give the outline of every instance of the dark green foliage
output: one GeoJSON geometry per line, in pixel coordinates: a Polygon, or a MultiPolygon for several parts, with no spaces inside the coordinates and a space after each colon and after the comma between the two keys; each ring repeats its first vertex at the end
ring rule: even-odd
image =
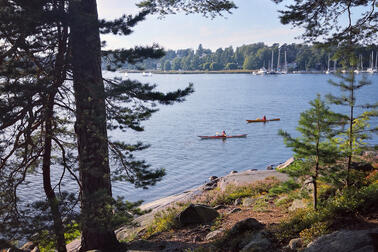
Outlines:
{"type": "Polygon", "coordinates": [[[275,196],[276,195],[287,193],[288,193],[296,189],[300,188],[300,185],[292,179],[289,180],[281,183],[273,187],[269,190],[269,195],[275,196]]]}
{"type": "MultiPolygon", "coordinates": [[[[192,86],[166,94],[154,91],[155,86],[131,81],[103,80],[100,66],[101,56],[109,61],[108,70],[113,70],[123,63],[137,64],[148,58],[156,59],[164,55],[163,49],[156,45],[109,51],[101,53],[100,33],[105,34],[129,35],[136,24],[144,19],[153,9],[146,9],[134,16],[126,15],[114,20],[98,20],[95,0],[68,1],[64,0],[40,0],[21,1],[5,0],[0,2],[0,96],[0,156],[0,215],[2,236],[13,239],[26,233],[46,234],[57,240],[57,251],[65,251],[64,227],[67,227],[67,212],[61,204],[72,203],[70,213],[75,213],[77,200],[63,200],[64,180],[74,179],[77,183],[81,202],[81,216],[74,215],[82,231],[82,249],[107,249],[117,247],[113,229],[122,222],[129,222],[136,205],[112,199],[108,150],[110,146],[114,162],[119,162],[121,169],[115,169],[115,178],[129,181],[138,186],[145,188],[156,183],[164,174],[163,170],[150,171],[144,161],[135,161],[131,152],[147,148],[144,144],[130,145],[119,142],[112,143],[107,136],[107,130],[118,129],[143,130],[141,123],[157,110],[154,103],[169,104],[183,101],[186,95],[194,91],[192,86]],[[26,185],[29,174],[42,172],[44,190],[48,202],[36,203],[34,208],[23,204],[17,197],[19,187],[26,185]],[[53,181],[51,169],[53,165],[59,177],[53,181]]],[[[201,4],[201,8],[193,10],[213,15],[233,7],[232,3],[220,2],[216,6],[206,3],[201,4]]],[[[167,7],[174,2],[167,2],[167,7]]]]}
{"type": "MultiPolygon", "coordinates": [[[[286,51],[289,70],[305,70],[326,71],[328,64],[328,54],[334,61],[338,56],[337,47],[324,48],[303,44],[282,44],[284,45],[275,44],[269,47],[263,43],[256,43],[254,44],[244,45],[236,48],[228,47],[224,49],[220,48],[214,51],[202,47],[194,52],[192,49],[168,50],[165,56],[159,59],[154,58],[146,59],[137,66],[123,62],[116,64],[112,64],[113,57],[110,52],[106,52],[106,56],[107,62],[111,63],[111,67],[105,64],[103,66],[104,69],[108,68],[113,69],[117,68],[132,69],[139,69],[168,70],[164,68],[167,62],[170,62],[172,70],[210,70],[210,64],[214,62],[223,65],[225,70],[244,69],[258,69],[263,67],[268,68],[270,67],[272,52],[274,52],[274,68],[277,68],[277,62],[278,48],[281,47],[281,69],[284,65],[284,52],[286,51]]],[[[363,64],[365,68],[369,65],[369,56],[372,50],[377,52],[378,48],[376,44],[368,47],[356,47],[353,52],[357,55],[361,55],[363,60],[363,64]]],[[[340,59],[337,63],[338,68],[342,67],[342,62],[340,59]]]]}
{"type": "Polygon", "coordinates": [[[214,0],[210,2],[208,1],[194,1],[172,0],[144,0],[137,4],[140,7],[152,12],[153,13],[157,13],[161,15],[174,14],[179,11],[183,11],[188,14],[193,13],[201,13],[206,16],[209,15],[214,18],[216,14],[221,14],[222,11],[230,12],[233,8],[237,8],[233,1],[225,0],[214,0]]]}
{"type": "MultiPolygon", "coordinates": [[[[341,80],[337,82],[330,80],[330,84],[337,87],[342,91],[341,95],[337,97],[330,94],[326,96],[329,102],[337,105],[349,107],[349,113],[344,116],[344,123],[348,125],[345,131],[340,134],[338,140],[339,143],[344,156],[347,160],[346,170],[342,170],[339,174],[339,180],[344,180],[346,185],[349,186],[352,182],[350,174],[352,159],[356,154],[360,153],[364,144],[364,141],[370,137],[371,132],[376,132],[378,128],[369,129],[369,121],[372,116],[377,116],[377,104],[357,104],[357,91],[367,85],[372,84],[364,77],[359,81],[357,81],[354,72],[350,71],[345,75],[339,73],[335,75],[341,80]],[[357,116],[354,109],[358,107],[366,109],[363,113],[357,116]]],[[[353,55],[351,55],[349,59],[353,59],[353,55]]],[[[347,59],[345,63],[348,63],[347,59]]]]}
{"type": "Polygon", "coordinates": [[[327,233],[344,226],[347,226],[349,221],[359,215],[376,211],[378,196],[378,184],[376,182],[360,187],[345,188],[334,196],[328,198],[324,201],[320,202],[320,207],[318,211],[315,211],[311,209],[304,209],[298,210],[291,214],[288,219],[282,222],[276,227],[273,228],[275,236],[279,242],[286,243],[291,239],[298,237],[301,233],[301,237],[306,235],[313,226],[319,225],[324,228],[323,232],[327,233]]]}
{"type": "MultiPolygon", "coordinates": [[[[305,28],[302,38],[310,41],[319,40],[324,40],[330,44],[340,45],[348,41],[354,44],[363,43],[367,44],[376,42],[378,28],[378,19],[377,4],[375,0],[328,1],[306,0],[296,0],[288,5],[285,10],[280,11],[280,15],[281,23],[305,28]],[[355,14],[352,19],[351,13],[355,14]]],[[[273,0],[276,2],[286,2],[283,0],[273,0]]]]}

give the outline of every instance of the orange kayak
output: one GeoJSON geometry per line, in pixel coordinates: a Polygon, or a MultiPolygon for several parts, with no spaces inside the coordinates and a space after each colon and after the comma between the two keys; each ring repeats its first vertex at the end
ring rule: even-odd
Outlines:
{"type": "Polygon", "coordinates": [[[248,123],[261,122],[277,121],[280,121],[280,118],[275,118],[273,119],[269,119],[265,120],[261,119],[250,120],[246,120],[248,123]]]}

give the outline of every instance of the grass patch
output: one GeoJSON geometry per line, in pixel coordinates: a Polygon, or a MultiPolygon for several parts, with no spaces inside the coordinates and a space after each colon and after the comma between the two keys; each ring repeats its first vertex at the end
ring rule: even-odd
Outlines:
{"type": "Polygon", "coordinates": [[[281,183],[280,183],[274,186],[270,189],[269,190],[269,195],[274,196],[276,196],[282,194],[286,194],[299,188],[301,186],[292,179],[289,180],[281,183]]]}
{"type": "Polygon", "coordinates": [[[255,203],[253,207],[253,210],[257,212],[264,212],[268,211],[269,202],[268,204],[266,197],[261,197],[263,198],[258,198],[255,203]]]}
{"type": "Polygon", "coordinates": [[[176,206],[172,207],[170,207],[155,214],[153,221],[146,229],[146,234],[145,232],[144,238],[148,238],[152,235],[162,232],[171,230],[178,227],[177,219],[176,218],[181,211],[189,205],[190,204],[177,204],[176,206]]]}
{"type": "Polygon", "coordinates": [[[235,200],[241,198],[254,197],[267,194],[269,190],[280,183],[276,178],[272,177],[265,178],[266,179],[247,186],[233,186],[235,185],[228,186],[224,192],[217,191],[210,202],[209,202],[212,206],[224,204],[228,205],[233,204],[235,200]]]}
{"type": "Polygon", "coordinates": [[[222,214],[220,214],[213,222],[210,228],[211,231],[214,231],[220,228],[222,224],[224,219],[224,215],[222,214]]]}

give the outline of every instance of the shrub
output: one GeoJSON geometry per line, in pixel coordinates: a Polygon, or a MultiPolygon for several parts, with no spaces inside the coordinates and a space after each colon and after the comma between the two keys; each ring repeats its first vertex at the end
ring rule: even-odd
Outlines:
{"type": "Polygon", "coordinates": [[[178,214],[184,207],[178,207],[180,208],[174,207],[170,207],[155,214],[153,222],[146,228],[146,232],[145,237],[146,238],[154,234],[170,230],[175,227],[177,227],[177,222],[176,218],[178,214]]]}
{"type": "Polygon", "coordinates": [[[307,228],[301,231],[299,234],[303,241],[304,245],[306,245],[318,237],[319,237],[330,232],[328,230],[329,224],[326,222],[317,222],[319,223],[315,223],[309,228],[307,228]]]}
{"type": "Polygon", "coordinates": [[[300,185],[297,183],[292,179],[291,179],[287,181],[276,185],[272,187],[269,191],[269,195],[274,196],[285,193],[289,193],[289,192],[294,190],[300,188],[300,185]]]}

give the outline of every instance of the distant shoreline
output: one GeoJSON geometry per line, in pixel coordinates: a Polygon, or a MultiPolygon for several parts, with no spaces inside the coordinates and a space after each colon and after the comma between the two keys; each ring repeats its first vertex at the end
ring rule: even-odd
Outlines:
{"type": "MultiPolygon", "coordinates": [[[[120,69],[119,72],[124,73],[138,73],[143,74],[141,73],[162,74],[255,74],[259,71],[257,70],[240,70],[242,69],[236,70],[229,70],[209,71],[198,70],[190,71],[179,71],[173,70],[169,71],[153,70],[147,70],[143,71],[139,70],[134,70],[120,69]]],[[[288,74],[327,74],[323,71],[295,71],[287,73],[288,74]]],[[[268,75],[272,75],[270,74],[265,74],[268,75]]],[[[277,75],[281,75],[279,74],[274,74],[277,75]]]]}

